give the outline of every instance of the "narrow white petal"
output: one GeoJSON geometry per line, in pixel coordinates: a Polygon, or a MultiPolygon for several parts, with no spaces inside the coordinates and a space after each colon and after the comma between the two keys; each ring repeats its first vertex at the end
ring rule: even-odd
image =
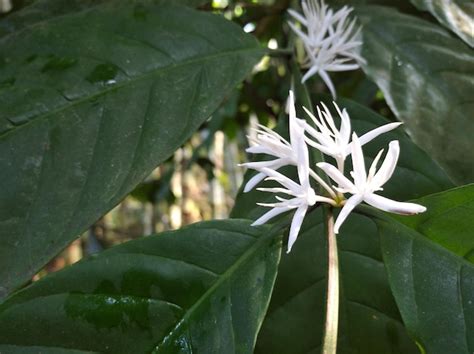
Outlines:
{"type": "Polygon", "coordinates": [[[296,11],[291,9],[286,10],[288,11],[289,15],[290,15],[295,19],[305,26],[307,26],[307,22],[306,18],[296,11]]]}
{"type": "Polygon", "coordinates": [[[302,83],[306,82],[311,76],[318,74],[319,68],[319,66],[313,65],[304,75],[302,78],[302,83]]]}
{"type": "Polygon", "coordinates": [[[341,120],[340,131],[340,135],[341,139],[344,144],[348,144],[350,140],[351,130],[351,125],[349,116],[345,108],[341,111],[339,107],[336,103],[337,102],[332,102],[335,107],[339,115],[341,120]]]}
{"type": "Polygon", "coordinates": [[[369,170],[367,179],[370,183],[375,175],[378,162],[384,150],[385,149],[381,149],[376,156],[373,161],[369,169],[369,170]]]}
{"type": "Polygon", "coordinates": [[[325,102],[320,102],[321,105],[324,109],[323,115],[334,136],[336,136],[340,133],[339,132],[336,126],[333,118],[331,113],[329,109],[324,103],[325,102]]]}
{"type": "Polygon", "coordinates": [[[263,168],[261,172],[262,172],[268,176],[270,177],[266,179],[273,180],[275,180],[292,191],[297,191],[301,189],[301,188],[298,184],[282,174],[274,170],[266,168],[263,168]]]}
{"type": "Polygon", "coordinates": [[[355,132],[352,136],[351,150],[351,154],[353,166],[353,172],[354,184],[357,186],[361,186],[365,185],[367,177],[365,166],[365,160],[364,162],[363,152],[358,138],[355,132]]]}
{"type": "MultiPolygon", "coordinates": [[[[359,141],[361,145],[362,146],[374,139],[376,137],[382,134],[392,130],[396,128],[402,124],[404,124],[400,122],[395,122],[397,123],[389,123],[377,128],[370,131],[362,135],[359,139],[359,141]]],[[[346,154],[346,156],[350,153],[350,149],[347,149],[346,154]]]]}
{"type": "Polygon", "coordinates": [[[360,69],[358,64],[340,64],[338,65],[330,65],[325,67],[325,70],[328,71],[334,72],[349,71],[360,69]]]}
{"type": "Polygon", "coordinates": [[[426,207],[418,204],[413,203],[401,202],[396,201],[374,194],[369,194],[364,197],[364,201],[368,204],[372,206],[381,210],[393,213],[405,215],[411,215],[421,213],[426,211],[426,207]]]}
{"type": "Polygon", "coordinates": [[[288,112],[289,118],[290,138],[290,144],[291,142],[293,133],[298,127],[296,120],[297,119],[296,114],[294,98],[294,95],[292,90],[290,90],[289,93],[287,105],[288,112]]]}
{"type": "Polygon", "coordinates": [[[246,184],[244,188],[244,193],[246,193],[250,191],[267,176],[263,173],[259,172],[249,180],[246,184]]]}
{"type": "Polygon", "coordinates": [[[251,224],[251,226],[255,226],[264,224],[268,221],[276,216],[289,210],[288,208],[282,207],[275,207],[269,211],[264,214],[259,218],[251,224]]]}
{"type": "Polygon", "coordinates": [[[306,213],[308,208],[308,206],[307,205],[303,205],[296,210],[294,215],[292,221],[289,234],[288,247],[287,253],[289,253],[291,250],[296,240],[302,224],[306,213]]]}
{"type": "Polygon", "coordinates": [[[339,229],[342,224],[346,219],[350,213],[357,205],[361,203],[362,199],[362,196],[356,194],[352,196],[351,196],[345,203],[338,216],[334,226],[334,230],[335,234],[339,234],[339,229]]]}
{"type": "Polygon", "coordinates": [[[336,167],[328,163],[322,162],[321,162],[316,165],[320,168],[335,182],[339,185],[339,187],[343,188],[347,190],[355,190],[355,188],[354,184],[347,179],[336,167]]]}
{"type": "Polygon", "coordinates": [[[316,172],[311,169],[309,169],[310,176],[312,176],[329,194],[332,198],[336,199],[336,195],[334,191],[332,189],[316,172]]]}
{"type": "Polygon", "coordinates": [[[335,154],[334,150],[326,147],[322,145],[315,142],[308,138],[305,138],[306,143],[311,146],[317,149],[321,152],[329,156],[334,156],[335,154]]]}
{"type": "Polygon", "coordinates": [[[297,27],[292,23],[291,22],[287,22],[290,27],[297,35],[298,36],[305,42],[310,42],[310,37],[309,39],[308,35],[303,32],[297,27]]]}
{"type": "Polygon", "coordinates": [[[395,169],[399,156],[400,151],[399,142],[396,140],[390,142],[388,151],[386,156],[380,168],[372,179],[371,184],[375,189],[380,187],[386,183],[391,177],[395,169]]]}
{"type": "Polygon", "coordinates": [[[324,70],[320,70],[319,73],[320,76],[327,86],[331,93],[334,100],[336,99],[336,93],[335,88],[329,76],[324,70]]]}

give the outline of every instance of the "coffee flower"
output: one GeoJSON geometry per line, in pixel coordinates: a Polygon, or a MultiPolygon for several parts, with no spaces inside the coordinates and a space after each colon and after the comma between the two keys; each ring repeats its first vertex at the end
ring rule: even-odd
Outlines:
{"type": "MultiPolygon", "coordinates": [[[[341,121],[339,130],[337,127],[331,113],[326,105],[321,102],[322,110],[317,106],[318,119],[308,110],[304,106],[303,108],[314,123],[317,129],[306,123],[305,124],[305,130],[313,139],[307,137],[306,141],[310,146],[314,147],[323,153],[334,158],[337,163],[338,168],[342,173],[345,159],[351,152],[351,144],[350,140],[351,132],[351,125],[349,116],[345,108],[342,111],[334,101],[333,104],[338,113],[341,121]]],[[[396,123],[389,123],[368,132],[359,138],[360,145],[364,145],[380,135],[396,128],[403,123],[398,122],[396,123]]]]}
{"type": "Polygon", "coordinates": [[[396,140],[389,143],[389,147],[388,152],[379,170],[376,171],[378,161],[380,160],[383,150],[379,152],[371,165],[368,175],[366,171],[364,159],[361,143],[356,134],[353,133],[352,138],[351,151],[351,155],[353,167],[351,174],[353,182],[346,178],[342,172],[335,167],[327,163],[323,162],[316,164],[332,179],[340,186],[335,188],[339,193],[349,193],[353,195],[346,201],[335,223],[334,230],[337,235],[341,225],[356,206],[363,202],[383,211],[405,215],[417,214],[426,211],[425,207],[417,204],[394,201],[374,193],[383,190],[382,186],[390,179],[395,169],[399,156],[399,144],[396,140]]]}
{"type": "Polygon", "coordinates": [[[294,209],[295,211],[290,228],[287,252],[290,252],[293,245],[296,240],[308,208],[314,205],[318,202],[326,202],[334,205],[334,201],[329,198],[317,195],[314,190],[310,185],[310,174],[308,150],[304,140],[304,130],[302,120],[296,119],[293,123],[294,127],[291,136],[292,143],[295,148],[294,154],[297,158],[298,183],[278,172],[269,168],[262,168],[262,173],[266,175],[266,180],[272,180],[279,183],[282,187],[266,188],[258,188],[258,190],[272,193],[290,195],[291,199],[286,199],[276,195],[278,202],[272,203],[258,203],[258,205],[273,208],[255,221],[252,225],[261,225],[267,222],[274,217],[280,214],[294,209]]]}
{"type": "MultiPolygon", "coordinates": [[[[251,190],[267,176],[263,169],[275,170],[275,171],[284,166],[291,165],[298,166],[301,162],[301,158],[298,154],[303,148],[307,150],[307,148],[304,137],[304,127],[305,121],[297,118],[294,103],[294,94],[290,90],[288,101],[290,143],[277,133],[265,127],[260,125],[258,130],[256,138],[249,138],[252,146],[246,149],[247,152],[257,154],[266,154],[277,158],[273,160],[249,162],[241,165],[259,172],[247,182],[244,188],[244,192],[248,192],[251,190]]],[[[308,167],[309,173],[331,196],[335,196],[334,192],[313,170],[308,167]]]]}
{"type": "Polygon", "coordinates": [[[305,56],[301,66],[308,70],[302,78],[302,83],[314,75],[319,75],[329,89],[333,97],[336,98],[336,91],[328,73],[332,71],[342,71],[355,70],[359,68],[359,63],[364,61],[358,53],[359,48],[362,43],[360,39],[360,27],[355,30],[356,19],[351,21],[348,17],[353,8],[346,6],[335,12],[326,5],[323,0],[312,0],[306,1],[302,0],[302,7],[303,13],[301,14],[293,10],[288,10],[289,14],[305,28],[305,30],[300,29],[295,23],[288,22],[291,28],[302,41],[305,49],[305,56]]]}

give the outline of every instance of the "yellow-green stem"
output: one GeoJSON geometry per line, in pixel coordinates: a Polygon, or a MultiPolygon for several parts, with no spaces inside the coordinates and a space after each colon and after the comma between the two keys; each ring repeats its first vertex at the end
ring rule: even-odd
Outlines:
{"type": "Polygon", "coordinates": [[[339,275],[338,256],[336,236],[334,232],[334,220],[332,208],[329,208],[327,214],[327,225],[328,247],[328,273],[327,296],[326,318],[322,354],[336,354],[338,331],[339,305],[339,275]]]}

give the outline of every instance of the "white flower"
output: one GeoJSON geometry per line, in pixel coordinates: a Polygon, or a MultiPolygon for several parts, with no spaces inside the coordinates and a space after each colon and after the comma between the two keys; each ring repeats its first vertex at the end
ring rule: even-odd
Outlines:
{"type": "Polygon", "coordinates": [[[285,199],[279,196],[275,196],[278,202],[272,203],[258,203],[258,205],[273,208],[255,221],[252,225],[260,225],[265,223],[274,217],[280,214],[290,210],[296,209],[290,227],[288,246],[288,252],[290,252],[293,245],[296,240],[304,218],[309,207],[314,205],[318,202],[326,202],[334,204],[333,200],[328,198],[316,195],[314,189],[310,186],[309,177],[310,174],[308,150],[304,140],[304,131],[301,120],[296,120],[294,123],[297,128],[294,128],[290,137],[295,149],[295,155],[297,158],[297,167],[299,184],[280,173],[269,168],[264,167],[261,171],[267,176],[266,180],[273,180],[278,182],[283,187],[265,188],[257,188],[261,191],[286,194],[293,198],[285,199]]]}
{"type": "Polygon", "coordinates": [[[335,12],[326,5],[323,0],[309,0],[308,2],[303,0],[302,3],[303,15],[293,10],[288,10],[289,14],[302,25],[306,27],[306,31],[302,31],[293,23],[289,22],[290,28],[302,39],[305,49],[305,58],[302,64],[303,68],[309,69],[303,77],[302,83],[312,76],[318,74],[328,87],[334,98],[336,97],[335,88],[327,72],[334,71],[345,71],[359,69],[359,62],[364,62],[364,59],[357,53],[362,43],[360,39],[360,27],[354,32],[355,20],[350,21],[348,17],[353,8],[346,6],[335,12]]]}
{"type": "MultiPolygon", "coordinates": [[[[350,154],[351,150],[350,135],[351,137],[351,125],[349,116],[345,108],[342,111],[334,101],[333,103],[339,115],[341,122],[340,127],[338,130],[328,107],[322,102],[323,111],[317,106],[319,120],[308,110],[304,106],[303,108],[314,123],[318,129],[314,128],[305,122],[305,129],[310,136],[316,140],[306,138],[306,142],[320,151],[325,154],[332,157],[336,160],[338,169],[342,172],[346,157],[350,154]]],[[[359,138],[360,144],[363,145],[369,142],[379,135],[394,129],[401,125],[401,121],[396,123],[389,123],[368,132],[359,138]]]]}
{"type": "MultiPolygon", "coordinates": [[[[271,155],[277,159],[266,161],[258,161],[241,164],[242,166],[259,171],[256,175],[251,178],[246,184],[244,188],[244,192],[248,192],[252,189],[267,176],[264,169],[277,170],[283,166],[290,165],[299,166],[304,158],[300,156],[307,148],[304,137],[304,127],[305,121],[297,118],[294,102],[294,96],[292,91],[290,91],[288,101],[289,126],[290,142],[289,142],[277,133],[266,127],[260,125],[255,139],[250,138],[252,146],[245,150],[250,153],[271,155]]],[[[334,191],[312,170],[308,168],[308,173],[319,183],[326,189],[331,196],[335,195],[334,191]]]]}
{"type": "Polygon", "coordinates": [[[352,182],[343,175],[343,173],[333,166],[327,163],[318,163],[317,165],[332,179],[339,184],[339,188],[335,188],[342,193],[350,193],[352,195],[345,203],[336,221],[334,229],[335,233],[337,234],[341,225],[355,207],[363,201],[376,208],[389,212],[406,215],[417,214],[426,211],[426,207],[412,203],[405,203],[392,200],[375,194],[375,192],[383,190],[382,186],[391,178],[397,163],[399,155],[399,145],[398,141],[394,141],[390,142],[388,152],[379,170],[376,173],[377,164],[382,154],[383,150],[378,153],[371,166],[367,176],[361,144],[355,132],[352,138],[351,151],[351,155],[353,167],[351,174],[354,182],[352,182]]]}

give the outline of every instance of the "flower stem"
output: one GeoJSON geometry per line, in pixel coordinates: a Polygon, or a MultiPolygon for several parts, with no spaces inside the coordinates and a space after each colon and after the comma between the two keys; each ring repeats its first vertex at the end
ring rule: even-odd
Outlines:
{"type": "Polygon", "coordinates": [[[327,303],[325,329],[323,341],[323,345],[322,354],[336,354],[338,331],[339,307],[339,273],[338,256],[336,236],[334,232],[334,220],[332,208],[328,208],[327,213],[327,224],[328,246],[328,272],[327,295],[327,303]]]}
{"type": "Polygon", "coordinates": [[[274,57],[286,56],[290,56],[293,55],[294,51],[292,48],[280,48],[276,49],[268,49],[267,51],[267,55],[274,57]]]}

